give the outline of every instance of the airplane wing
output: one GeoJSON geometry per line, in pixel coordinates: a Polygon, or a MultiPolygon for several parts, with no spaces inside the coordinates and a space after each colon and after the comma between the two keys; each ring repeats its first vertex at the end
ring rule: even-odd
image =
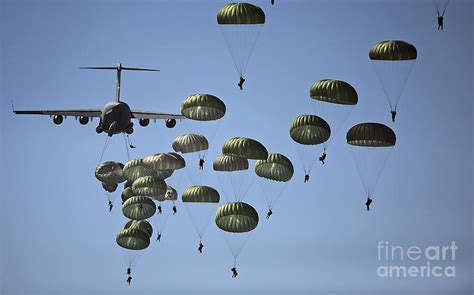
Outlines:
{"type": "Polygon", "coordinates": [[[154,119],[152,120],[159,119],[185,119],[187,118],[180,114],[156,113],[158,112],[156,112],[142,111],[132,110],[132,118],[141,119],[154,119]]]}
{"type": "Polygon", "coordinates": [[[58,115],[66,117],[68,116],[77,117],[83,116],[84,117],[100,117],[101,115],[101,109],[81,109],[59,110],[17,110],[13,109],[14,114],[29,115],[47,115],[51,116],[58,115]]]}

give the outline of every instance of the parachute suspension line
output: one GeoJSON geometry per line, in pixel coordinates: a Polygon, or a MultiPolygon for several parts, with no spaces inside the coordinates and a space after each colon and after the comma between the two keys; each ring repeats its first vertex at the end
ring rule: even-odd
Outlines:
{"type": "Polygon", "coordinates": [[[312,169],[313,169],[314,166],[316,162],[316,156],[314,156],[314,160],[312,156],[311,155],[310,165],[308,170],[308,174],[310,174],[312,169]]]}
{"type": "Polygon", "coordinates": [[[437,14],[443,17],[444,17],[444,15],[448,5],[449,5],[450,0],[445,0],[443,1],[444,5],[440,8],[436,0],[432,0],[433,3],[437,11],[437,14]],[[440,12],[440,11],[442,11],[441,15],[440,12]]]}
{"type": "MultiPolygon", "coordinates": [[[[269,188],[268,184],[262,184],[262,187],[264,191],[266,203],[267,203],[268,209],[273,209],[275,205],[278,201],[285,190],[287,185],[287,184],[285,181],[282,185],[281,189],[275,193],[269,188]],[[271,196],[276,195],[276,196],[272,201],[271,196]]],[[[277,183],[274,183],[270,185],[277,185],[277,183]]]]}
{"type": "Polygon", "coordinates": [[[205,159],[207,150],[203,150],[205,151],[199,151],[198,154],[199,160],[203,159],[201,160],[204,160],[205,159]]]}
{"type": "Polygon", "coordinates": [[[245,43],[245,48],[249,48],[248,54],[244,58],[242,66],[242,74],[245,74],[247,67],[256,45],[256,42],[258,38],[263,25],[257,25],[256,24],[257,28],[252,28],[248,25],[246,29],[249,33],[249,34],[246,33],[246,37],[248,35],[248,37],[245,43]]]}
{"type": "Polygon", "coordinates": [[[207,218],[207,222],[205,224],[205,226],[204,226],[202,231],[199,230],[198,226],[194,221],[192,222],[196,230],[196,231],[198,234],[200,242],[201,242],[204,235],[206,231],[210,221],[211,217],[209,215],[209,218],[207,218]]]}
{"type": "Polygon", "coordinates": [[[380,177],[393,150],[393,148],[388,148],[390,149],[388,155],[386,155],[382,161],[383,161],[381,165],[382,165],[383,168],[379,169],[379,170],[376,175],[374,185],[371,191],[370,190],[370,195],[372,195],[375,189],[377,183],[380,177]]]}
{"type": "MultiPolygon", "coordinates": [[[[239,69],[237,60],[233,53],[235,52],[232,50],[230,38],[226,36],[226,29],[232,33],[230,26],[232,25],[225,25],[220,27],[225,40],[228,47],[228,49],[232,58],[237,72],[241,75],[243,75],[242,74],[239,69]],[[228,28],[224,28],[224,26],[226,27],[228,28]]],[[[236,36],[232,36],[233,39],[236,36]]],[[[231,34],[234,35],[235,35],[235,33],[231,34]]]]}
{"type": "Polygon", "coordinates": [[[353,156],[355,164],[357,170],[362,183],[363,184],[364,190],[368,195],[370,194],[369,191],[370,191],[367,184],[367,181],[365,181],[363,172],[362,168],[356,159],[356,154],[357,153],[353,152],[353,156]]]}
{"type": "MultiPolygon", "coordinates": [[[[241,201],[236,186],[237,188],[236,179],[232,176],[234,175],[230,175],[230,181],[232,190],[234,194],[235,200],[236,202],[240,202],[241,201]]],[[[228,173],[232,173],[234,172],[230,172],[228,173]]],[[[235,172],[238,173],[240,172],[235,172]]],[[[242,185],[241,183],[240,185],[242,185]]]]}
{"type": "MultiPolygon", "coordinates": [[[[212,143],[216,135],[221,128],[223,123],[222,124],[222,120],[215,120],[217,121],[212,121],[210,122],[215,122],[214,125],[216,125],[214,129],[213,127],[212,129],[214,131],[210,132],[208,141],[210,146],[211,142],[212,143]]],[[[207,150],[203,152],[206,154],[207,152],[207,150]]]]}
{"type": "Polygon", "coordinates": [[[245,200],[244,199],[246,195],[247,197],[247,194],[252,186],[255,178],[253,176],[252,179],[250,183],[251,184],[248,184],[247,188],[245,188],[242,195],[242,199],[241,201],[245,200]]]}
{"type": "Polygon", "coordinates": [[[110,201],[113,205],[115,198],[111,197],[113,196],[113,194],[106,191],[105,192],[107,200],[108,201],[110,201]]]}
{"type": "Polygon", "coordinates": [[[306,176],[309,172],[306,167],[306,164],[304,160],[304,156],[302,155],[302,151],[300,151],[299,147],[296,145],[294,145],[294,149],[295,149],[298,156],[299,161],[303,168],[304,172],[304,173],[306,176]]]}
{"type": "Polygon", "coordinates": [[[329,126],[334,126],[334,130],[331,131],[331,134],[328,140],[322,144],[323,146],[323,152],[326,152],[326,150],[330,144],[333,140],[333,138],[335,138],[338,136],[339,132],[344,124],[347,120],[353,111],[354,110],[354,106],[348,106],[344,105],[340,107],[343,108],[349,108],[346,110],[344,110],[341,121],[336,124],[333,124],[329,126]]]}
{"type": "Polygon", "coordinates": [[[436,1],[437,0],[432,0],[432,1],[434,5],[438,15],[440,15],[440,12],[439,7],[436,1]]]}
{"type": "Polygon", "coordinates": [[[129,162],[130,160],[130,156],[129,147],[133,146],[131,144],[131,142],[129,146],[129,142],[126,140],[129,139],[127,134],[127,136],[124,135],[126,134],[123,134],[124,141],[125,145],[126,152],[127,154],[127,158],[129,162]]]}
{"type": "MultiPolygon", "coordinates": [[[[353,150],[353,157],[355,160],[356,167],[362,182],[364,189],[368,195],[372,196],[379,179],[390,156],[393,150],[393,147],[385,147],[384,149],[389,149],[388,154],[382,153],[374,153],[371,149],[373,148],[364,148],[358,153],[353,150]],[[374,175],[366,175],[363,171],[374,171],[374,175]],[[359,161],[355,159],[358,158],[368,159],[368,161],[359,161]],[[372,179],[365,179],[370,178],[372,179]]],[[[376,149],[382,149],[381,147],[376,149]]]]}
{"type": "Polygon", "coordinates": [[[406,60],[404,61],[372,61],[378,78],[385,95],[385,97],[390,107],[391,111],[396,110],[406,84],[414,64],[414,60],[406,60]]]}
{"type": "Polygon", "coordinates": [[[245,233],[224,233],[224,238],[234,258],[234,261],[236,261],[246,244],[249,239],[251,232],[247,232],[245,233]],[[228,235],[237,235],[236,237],[231,237],[228,235]],[[233,243],[237,247],[232,247],[233,243]],[[243,235],[241,236],[237,236],[239,235],[243,235]]]}
{"type": "Polygon", "coordinates": [[[101,163],[106,150],[110,141],[110,138],[112,138],[107,136],[104,144],[102,152],[100,157],[98,165],[99,164],[101,163]]]}
{"type": "MultiPolygon", "coordinates": [[[[252,176],[252,181],[248,184],[246,188],[245,187],[243,188],[245,180],[247,180],[246,178],[250,176],[248,175],[243,175],[242,178],[241,183],[237,183],[237,177],[233,177],[231,174],[230,178],[231,186],[234,193],[235,201],[238,202],[242,202],[244,199],[250,188],[253,184],[254,179],[252,176]]],[[[241,172],[244,173],[251,173],[247,170],[242,170],[246,172],[241,172]]],[[[240,171],[238,172],[234,172],[235,173],[241,173],[240,171]]],[[[233,172],[229,172],[229,173],[233,173],[233,172]]]]}
{"type": "Polygon", "coordinates": [[[412,61],[403,61],[401,65],[403,66],[401,66],[396,68],[397,72],[397,77],[401,77],[400,85],[397,85],[400,87],[398,92],[395,96],[394,105],[394,109],[396,112],[398,104],[403,92],[409,76],[413,65],[415,63],[412,61]]]}
{"type": "MultiPolygon", "coordinates": [[[[391,104],[390,96],[385,86],[382,78],[382,75],[389,75],[383,69],[380,65],[378,68],[378,63],[377,61],[373,61],[373,64],[380,84],[385,95],[385,97],[390,107],[391,111],[393,111],[392,102],[391,104]]],[[[389,70],[388,73],[390,73],[389,70]]]]}
{"type": "Polygon", "coordinates": [[[233,59],[236,69],[240,76],[244,75],[249,61],[253,51],[261,29],[264,25],[258,25],[252,24],[250,25],[222,25],[220,26],[228,47],[233,59]]]}
{"type": "Polygon", "coordinates": [[[447,0],[445,3],[445,5],[441,16],[445,17],[444,16],[444,15],[448,5],[449,5],[450,0],[447,0]]]}
{"type": "Polygon", "coordinates": [[[286,189],[287,185],[286,181],[285,184],[284,184],[282,189],[281,190],[278,194],[273,203],[272,203],[270,208],[268,209],[272,209],[276,204],[280,198],[283,194],[286,189]]]}
{"type": "Polygon", "coordinates": [[[132,268],[136,265],[136,261],[137,261],[140,254],[141,253],[137,253],[131,252],[135,250],[123,250],[126,252],[122,252],[122,258],[124,262],[125,265],[127,265],[127,267],[132,268]]]}

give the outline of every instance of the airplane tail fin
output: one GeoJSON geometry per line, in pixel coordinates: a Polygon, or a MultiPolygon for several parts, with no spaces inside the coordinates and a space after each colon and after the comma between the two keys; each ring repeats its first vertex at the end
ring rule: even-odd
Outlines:
{"type": "Polygon", "coordinates": [[[80,69],[95,70],[115,70],[117,74],[116,87],[116,101],[119,102],[120,100],[120,93],[121,75],[121,71],[123,70],[136,71],[149,71],[154,72],[161,71],[158,69],[138,68],[127,67],[123,67],[120,63],[117,66],[113,67],[80,67],[80,69]]]}
{"type": "Polygon", "coordinates": [[[103,70],[115,70],[117,71],[122,70],[141,71],[159,71],[161,70],[157,69],[139,68],[125,67],[120,66],[117,66],[113,67],[80,67],[80,69],[84,69],[103,70]]]}

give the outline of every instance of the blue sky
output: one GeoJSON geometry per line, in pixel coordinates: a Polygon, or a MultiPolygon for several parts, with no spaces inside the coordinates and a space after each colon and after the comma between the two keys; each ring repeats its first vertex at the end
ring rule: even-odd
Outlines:
{"type": "MultiPolygon", "coordinates": [[[[239,91],[236,85],[238,78],[227,47],[215,20],[216,13],[225,1],[58,1],[4,1],[0,2],[1,56],[1,233],[1,294],[83,294],[87,293],[148,294],[159,292],[221,294],[254,293],[288,293],[423,294],[432,293],[469,294],[472,290],[472,209],[473,118],[472,95],[473,9],[471,1],[452,0],[446,12],[445,31],[436,31],[436,14],[432,1],[301,1],[277,0],[274,7],[267,1],[254,1],[265,11],[267,19],[248,66],[244,91],[239,91]],[[228,110],[207,157],[213,160],[225,140],[235,136],[256,138],[271,151],[289,155],[297,172],[279,202],[270,221],[264,220],[265,202],[258,186],[252,186],[247,200],[260,212],[261,220],[239,260],[239,276],[237,280],[230,279],[231,254],[213,222],[207,229],[205,255],[198,255],[196,235],[182,204],[178,203],[179,215],[170,217],[165,239],[159,246],[154,240],[134,270],[133,287],[125,286],[125,267],[114,237],[125,222],[118,207],[109,215],[102,188],[93,175],[106,136],[94,132],[96,122],[83,127],[71,117],[58,127],[47,117],[15,117],[11,112],[10,99],[20,109],[84,108],[101,107],[115,96],[115,78],[112,72],[79,71],[78,66],[112,66],[119,62],[134,67],[157,67],[160,73],[123,73],[122,99],[134,108],[178,113],[181,100],[194,93],[209,93],[221,97],[228,110]],[[303,185],[301,167],[288,132],[290,121],[298,115],[311,112],[308,90],[313,82],[327,78],[341,79],[352,84],[359,93],[359,103],[331,145],[326,166],[316,165],[310,183],[303,185]],[[364,121],[376,121],[390,125],[397,134],[397,144],[376,188],[377,198],[369,214],[363,209],[364,191],[343,134],[352,126],[364,121]],[[380,240],[403,246],[446,245],[457,241],[456,278],[378,278],[377,244],[380,240]],[[417,46],[418,57],[400,102],[397,123],[389,122],[388,106],[375,72],[368,58],[368,50],[374,43],[388,39],[403,39],[417,46]]],[[[139,147],[132,151],[132,158],[170,150],[173,139],[189,130],[184,122],[173,129],[166,129],[161,121],[146,128],[137,128],[131,139],[139,147]]],[[[115,136],[104,158],[127,161],[122,139],[115,136]]]]}

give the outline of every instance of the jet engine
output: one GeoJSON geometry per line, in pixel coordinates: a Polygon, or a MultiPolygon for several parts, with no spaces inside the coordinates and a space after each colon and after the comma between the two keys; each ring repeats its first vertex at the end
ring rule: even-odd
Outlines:
{"type": "Polygon", "coordinates": [[[141,118],[143,119],[139,119],[139,122],[140,126],[145,127],[149,125],[150,121],[148,118],[141,118]]]}
{"type": "Polygon", "coordinates": [[[61,115],[54,115],[53,117],[53,121],[56,125],[60,125],[63,121],[63,116],[61,115]]]}
{"type": "Polygon", "coordinates": [[[89,120],[89,117],[81,116],[79,117],[79,121],[81,125],[85,125],[88,124],[89,120]]]}
{"type": "Polygon", "coordinates": [[[167,119],[166,122],[166,127],[169,128],[174,128],[176,125],[176,120],[174,119],[167,119]]]}

